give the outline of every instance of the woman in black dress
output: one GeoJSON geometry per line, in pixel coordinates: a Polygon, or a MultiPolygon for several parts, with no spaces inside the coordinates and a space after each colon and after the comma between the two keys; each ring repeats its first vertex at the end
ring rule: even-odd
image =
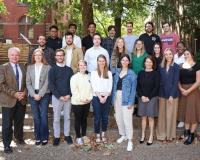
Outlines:
{"type": "Polygon", "coordinates": [[[157,71],[155,71],[156,65],[156,64],[155,60],[153,56],[147,56],[144,61],[144,66],[145,70],[139,72],[137,81],[138,83],[137,87],[137,91],[139,98],[138,111],[138,115],[142,117],[142,134],[141,138],[140,143],[143,143],[145,138],[145,131],[146,127],[147,119],[149,120],[150,134],[149,139],[147,143],[147,145],[151,145],[153,143],[154,123],[154,117],[157,117],[158,115],[158,103],[159,83],[159,75],[157,71]]]}
{"type": "Polygon", "coordinates": [[[156,61],[156,70],[158,67],[161,63],[163,55],[162,54],[162,47],[161,43],[157,43],[159,42],[155,43],[153,48],[154,50],[153,55],[156,61]]]}

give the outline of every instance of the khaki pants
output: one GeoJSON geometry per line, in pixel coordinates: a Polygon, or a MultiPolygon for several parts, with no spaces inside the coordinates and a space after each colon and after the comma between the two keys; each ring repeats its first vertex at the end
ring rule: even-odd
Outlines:
{"type": "Polygon", "coordinates": [[[124,106],[120,105],[122,104],[122,93],[121,91],[117,91],[116,96],[115,104],[114,105],[115,113],[115,117],[117,124],[119,132],[119,133],[121,136],[125,136],[130,140],[132,139],[133,135],[133,124],[132,120],[133,112],[133,108],[131,109],[126,108],[129,106],[124,106]]]}
{"type": "Polygon", "coordinates": [[[168,100],[168,99],[163,98],[159,98],[159,108],[158,123],[156,132],[157,134],[157,139],[160,140],[173,140],[171,139],[176,138],[176,128],[177,114],[178,102],[178,98],[176,98],[174,99],[172,105],[168,100]]]}

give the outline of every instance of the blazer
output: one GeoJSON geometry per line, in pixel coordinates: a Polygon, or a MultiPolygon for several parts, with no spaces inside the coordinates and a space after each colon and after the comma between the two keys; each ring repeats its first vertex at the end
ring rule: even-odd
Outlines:
{"type": "MultiPolygon", "coordinates": [[[[134,104],[136,92],[137,81],[137,77],[135,73],[130,69],[128,69],[127,76],[126,74],[122,81],[122,104],[120,105],[125,106],[129,106],[134,104]]],[[[117,84],[119,80],[119,76],[121,71],[121,69],[117,69],[117,71],[115,75],[114,76],[113,86],[112,99],[113,104],[114,104],[116,97],[117,88],[117,84]]]]}
{"type": "MultiPolygon", "coordinates": [[[[50,66],[48,65],[43,65],[41,71],[39,82],[39,96],[43,97],[45,94],[46,93],[50,93],[49,89],[48,88],[48,75],[50,68],[50,66]]],[[[35,64],[31,64],[33,65],[29,65],[27,69],[26,78],[26,84],[28,92],[28,94],[32,97],[34,96],[35,92],[35,64]]]]}
{"type": "MultiPolygon", "coordinates": [[[[74,73],[78,72],[78,64],[79,60],[83,60],[83,54],[82,49],[78,48],[77,48],[75,45],[72,50],[72,56],[71,63],[71,67],[74,73]]],[[[66,59],[66,54],[67,56],[66,48],[68,47],[66,47],[62,49],[66,50],[65,51],[65,61],[66,59]]]]}
{"type": "MultiPolygon", "coordinates": [[[[12,67],[10,63],[6,63],[6,64],[1,65],[0,70],[0,106],[2,107],[6,107],[11,108],[15,106],[17,101],[17,100],[14,96],[15,93],[18,92],[16,79],[15,74],[12,67]]],[[[21,90],[22,92],[25,91],[26,93],[26,89],[25,85],[26,85],[25,81],[26,77],[26,73],[24,65],[20,64],[19,65],[19,66],[22,72],[21,90]]],[[[26,103],[27,99],[26,97],[19,102],[23,105],[27,104],[26,103]]]]}
{"type": "Polygon", "coordinates": [[[168,99],[171,95],[173,98],[177,98],[179,95],[179,90],[178,86],[179,78],[179,67],[178,65],[174,63],[175,64],[171,65],[168,71],[166,71],[166,67],[163,68],[159,66],[160,78],[160,84],[159,97],[167,98],[168,99]]]}

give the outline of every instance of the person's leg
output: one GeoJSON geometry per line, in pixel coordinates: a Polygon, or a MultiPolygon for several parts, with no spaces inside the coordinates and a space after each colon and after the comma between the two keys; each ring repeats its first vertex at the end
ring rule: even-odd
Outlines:
{"type": "Polygon", "coordinates": [[[149,123],[150,134],[149,138],[148,143],[151,144],[153,143],[153,139],[154,129],[154,118],[150,117],[148,117],[149,123]]]}
{"type": "Polygon", "coordinates": [[[142,118],[142,134],[141,138],[140,143],[143,143],[145,138],[145,132],[146,128],[147,118],[148,117],[144,116],[142,118]]]}
{"type": "Polygon", "coordinates": [[[12,127],[13,121],[12,123],[13,119],[14,109],[12,108],[2,107],[2,136],[3,140],[4,148],[9,147],[10,147],[10,146],[12,139],[12,134],[13,132],[12,127]]]}
{"type": "Polygon", "coordinates": [[[106,101],[102,106],[101,108],[101,112],[102,126],[102,132],[106,132],[107,130],[108,122],[108,118],[110,107],[110,97],[108,97],[106,101]]]}
{"type": "Polygon", "coordinates": [[[64,133],[65,137],[70,136],[70,120],[71,106],[71,102],[69,99],[68,101],[64,103],[64,133]]]}
{"type": "Polygon", "coordinates": [[[87,117],[89,112],[90,104],[89,102],[89,104],[85,104],[83,107],[83,111],[81,123],[82,133],[82,137],[86,136],[87,124],[87,117]]]}
{"type": "Polygon", "coordinates": [[[41,121],[40,116],[39,106],[39,102],[34,100],[33,98],[29,96],[29,100],[31,107],[32,112],[34,121],[34,126],[35,140],[39,142],[40,140],[41,142],[41,137],[40,130],[41,126],[40,125],[41,121]]]}
{"type": "Polygon", "coordinates": [[[23,130],[24,122],[25,114],[26,106],[21,104],[22,103],[18,102],[17,101],[15,110],[14,115],[14,136],[18,141],[23,143],[24,139],[23,141],[23,130]]]}
{"type": "Polygon", "coordinates": [[[77,105],[72,105],[72,109],[74,113],[75,120],[75,124],[74,125],[76,134],[76,138],[81,138],[80,130],[81,118],[81,107],[83,106],[77,105]]]}
{"type": "Polygon", "coordinates": [[[159,98],[159,107],[158,120],[156,133],[157,137],[158,140],[162,140],[162,141],[166,139],[166,99],[164,98],[159,98]]]}
{"type": "Polygon", "coordinates": [[[40,124],[41,124],[40,128],[41,140],[43,141],[47,141],[49,137],[48,119],[48,112],[49,102],[50,96],[49,94],[45,94],[40,101],[40,108],[39,106],[40,111],[40,115],[41,119],[40,124]]]}

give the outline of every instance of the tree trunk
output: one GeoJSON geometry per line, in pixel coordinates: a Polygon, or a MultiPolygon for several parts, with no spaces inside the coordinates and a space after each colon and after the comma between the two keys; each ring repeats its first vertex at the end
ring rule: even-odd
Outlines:
{"type": "Polygon", "coordinates": [[[121,16],[116,16],[114,19],[116,30],[116,37],[121,37],[121,16]]]}
{"type": "Polygon", "coordinates": [[[81,0],[81,9],[82,15],[83,29],[82,31],[83,35],[87,35],[88,33],[88,25],[90,22],[94,22],[93,17],[93,12],[92,1],[90,0],[81,0]]]}

